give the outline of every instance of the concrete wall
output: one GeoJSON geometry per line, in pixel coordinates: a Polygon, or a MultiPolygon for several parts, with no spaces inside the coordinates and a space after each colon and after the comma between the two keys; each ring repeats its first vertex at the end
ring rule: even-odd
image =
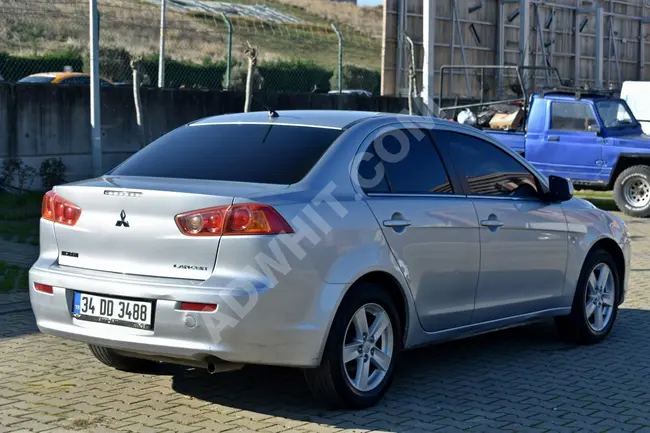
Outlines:
{"type": "MultiPolygon", "coordinates": [[[[89,89],[85,87],[72,87],[0,83],[0,160],[10,156],[20,157],[37,171],[44,158],[60,156],[68,167],[68,180],[73,181],[91,177],[92,171],[90,139],[89,89]]],[[[150,142],[173,129],[191,121],[208,116],[243,111],[244,95],[236,92],[145,88],[142,92],[142,97],[146,142],[150,142]]],[[[132,91],[129,87],[101,88],[102,120],[103,170],[107,171],[121,162],[140,148],[132,91]]],[[[306,94],[259,94],[256,99],[277,110],[294,109],[352,109],[368,111],[403,112],[408,109],[406,99],[387,97],[371,97],[348,95],[306,94]]],[[[262,105],[254,102],[253,109],[257,111],[265,109],[262,105]]],[[[38,177],[32,187],[37,189],[40,185],[38,177]]]]}

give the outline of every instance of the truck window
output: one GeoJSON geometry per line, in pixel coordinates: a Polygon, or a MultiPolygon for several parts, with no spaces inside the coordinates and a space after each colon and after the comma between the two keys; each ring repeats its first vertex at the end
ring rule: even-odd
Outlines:
{"type": "Polygon", "coordinates": [[[551,105],[551,130],[578,131],[587,132],[589,125],[597,124],[592,108],[588,104],[582,103],[564,102],[554,101],[551,105]]]}
{"type": "Polygon", "coordinates": [[[596,108],[602,120],[605,127],[614,127],[621,126],[636,125],[636,121],[625,104],[620,101],[614,100],[604,100],[596,103],[596,108]]]}

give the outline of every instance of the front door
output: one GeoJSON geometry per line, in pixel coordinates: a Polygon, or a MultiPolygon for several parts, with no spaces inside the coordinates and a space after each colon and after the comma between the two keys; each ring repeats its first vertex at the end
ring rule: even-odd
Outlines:
{"type": "Polygon", "coordinates": [[[598,125],[592,106],[584,102],[560,101],[553,101],[548,109],[547,118],[549,123],[542,133],[531,133],[526,136],[526,158],[538,169],[544,174],[549,175],[553,174],[574,180],[594,182],[603,179],[603,167],[602,146],[605,140],[589,130],[590,125],[598,125]]]}
{"type": "Polygon", "coordinates": [[[543,201],[540,182],[530,171],[513,156],[491,143],[472,136],[449,131],[436,131],[433,136],[436,144],[444,143],[446,153],[456,168],[467,192],[472,199],[480,225],[481,256],[480,275],[472,323],[480,323],[527,314],[559,307],[564,285],[568,250],[567,222],[561,204],[550,204],[543,201]]]}
{"type": "Polygon", "coordinates": [[[381,227],[396,263],[405,276],[414,298],[417,311],[422,327],[430,332],[468,325],[473,312],[478,278],[480,253],[478,220],[472,202],[463,195],[456,194],[456,190],[427,131],[417,129],[401,130],[379,133],[376,140],[371,139],[366,151],[370,156],[359,166],[360,182],[367,196],[366,200],[381,227]],[[380,180],[370,183],[365,180],[376,179],[378,172],[380,180]]]}

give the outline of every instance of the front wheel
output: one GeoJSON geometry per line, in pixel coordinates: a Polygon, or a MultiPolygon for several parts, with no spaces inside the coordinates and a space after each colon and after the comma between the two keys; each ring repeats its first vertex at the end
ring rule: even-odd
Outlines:
{"type": "Polygon", "coordinates": [[[556,323],[562,336],[571,342],[585,345],[597,343],[605,339],[613,327],[617,314],[621,288],[618,268],[610,253],[603,250],[597,250],[589,254],[583,266],[575,293],[571,312],[569,316],[557,318],[556,323]]]}
{"type": "Polygon", "coordinates": [[[618,208],[626,214],[635,217],[646,217],[650,216],[650,167],[645,165],[639,165],[628,168],[619,174],[615,182],[614,189],[614,198],[618,208]]]}
{"type": "Polygon", "coordinates": [[[401,348],[401,330],[399,317],[390,297],[383,288],[372,284],[364,284],[357,287],[347,296],[336,315],[333,322],[320,366],[316,368],[304,370],[306,380],[313,394],[331,408],[362,409],[376,404],[384,395],[393,379],[396,358],[401,348]]]}

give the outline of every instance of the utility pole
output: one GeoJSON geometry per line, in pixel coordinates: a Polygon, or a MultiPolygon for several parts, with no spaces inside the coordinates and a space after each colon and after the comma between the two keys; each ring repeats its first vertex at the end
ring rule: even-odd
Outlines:
{"type": "Polygon", "coordinates": [[[164,88],[165,84],[165,40],[166,18],[166,0],[161,0],[161,8],[160,31],[160,38],[159,57],[158,80],[158,88],[164,88]]]}
{"type": "Polygon", "coordinates": [[[435,0],[424,0],[423,11],[424,16],[423,25],[423,47],[424,53],[422,79],[422,97],[429,110],[429,115],[437,115],[438,111],[434,101],[435,91],[435,49],[435,33],[436,9],[435,0]]]}
{"type": "Polygon", "coordinates": [[[99,71],[99,29],[97,0],[89,0],[90,7],[89,18],[90,48],[89,50],[90,58],[90,95],[91,139],[92,161],[93,176],[97,177],[103,175],[102,164],[101,120],[100,88],[99,71]]]}

